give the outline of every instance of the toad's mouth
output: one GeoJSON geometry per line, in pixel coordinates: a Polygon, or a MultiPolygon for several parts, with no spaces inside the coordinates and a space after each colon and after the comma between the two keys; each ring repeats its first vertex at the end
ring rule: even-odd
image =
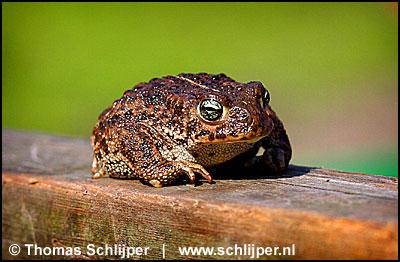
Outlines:
{"type": "Polygon", "coordinates": [[[266,137],[270,135],[273,130],[273,124],[271,120],[263,125],[253,125],[245,126],[235,125],[209,126],[203,130],[193,136],[194,141],[199,144],[233,144],[242,143],[253,144],[266,137]]]}
{"type": "Polygon", "coordinates": [[[207,145],[208,144],[233,144],[242,143],[253,144],[268,136],[270,134],[266,134],[264,135],[258,136],[249,138],[249,137],[244,136],[240,137],[236,136],[231,136],[229,135],[223,138],[219,138],[211,140],[209,139],[199,139],[198,141],[199,143],[207,145]]]}

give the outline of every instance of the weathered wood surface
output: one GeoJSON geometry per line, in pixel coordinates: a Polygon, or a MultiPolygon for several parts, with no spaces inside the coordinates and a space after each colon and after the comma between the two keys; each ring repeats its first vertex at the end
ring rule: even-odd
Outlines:
{"type": "MultiPolygon", "coordinates": [[[[262,175],[257,179],[250,175],[248,179],[217,179],[215,184],[204,183],[196,187],[184,185],[156,189],[142,184],[135,180],[121,180],[106,178],[92,180],[90,175],[91,151],[88,140],[2,130],[2,176],[3,212],[2,223],[3,259],[29,259],[51,258],[42,256],[28,256],[23,248],[19,256],[11,256],[8,249],[10,244],[34,243],[42,247],[62,246],[67,247],[81,247],[84,254],[86,245],[90,243],[100,246],[105,244],[150,247],[148,256],[134,256],[134,258],[162,258],[162,248],[164,243],[166,259],[181,258],[219,258],[236,259],[238,256],[180,256],[178,246],[197,246],[224,247],[247,244],[258,246],[296,246],[294,257],[284,256],[265,256],[261,258],[306,259],[398,259],[398,178],[348,173],[325,169],[294,166],[282,177],[269,177],[262,175]]],[[[97,258],[83,254],[74,258],[97,258]]]]}

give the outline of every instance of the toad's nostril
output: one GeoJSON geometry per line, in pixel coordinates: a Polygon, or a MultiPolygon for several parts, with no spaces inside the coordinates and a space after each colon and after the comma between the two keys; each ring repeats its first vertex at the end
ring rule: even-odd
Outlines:
{"type": "Polygon", "coordinates": [[[249,123],[251,123],[252,120],[248,112],[246,111],[240,115],[239,120],[239,121],[249,123]]]}
{"type": "Polygon", "coordinates": [[[230,109],[230,117],[236,119],[241,122],[246,122],[250,119],[250,115],[248,111],[246,109],[238,107],[234,107],[230,109]]]}

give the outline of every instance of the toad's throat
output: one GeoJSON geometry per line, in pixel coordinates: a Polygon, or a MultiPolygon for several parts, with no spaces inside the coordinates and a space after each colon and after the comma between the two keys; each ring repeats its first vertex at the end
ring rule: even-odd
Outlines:
{"type": "Polygon", "coordinates": [[[204,166],[204,167],[208,167],[223,163],[236,157],[254,148],[255,144],[249,142],[250,140],[245,141],[226,143],[219,143],[197,144],[190,148],[188,148],[189,152],[194,157],[196,162],[204,166]]]}

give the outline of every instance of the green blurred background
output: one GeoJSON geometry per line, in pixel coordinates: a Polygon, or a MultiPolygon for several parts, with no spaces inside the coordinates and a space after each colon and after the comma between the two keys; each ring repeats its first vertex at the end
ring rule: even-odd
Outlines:
{"type": "Polygon", "coordinates": [[[260,80],[267,86],[271,93],[271,104],[285,124],[294,149],[293,164],[320,166],[342,170],[393,176],[398,176],[398,131],[397,127],[398,83],[398,3],[2,3],[2,123],[3,127],[88,138],[100,112],[136,83],[160,76],[185,72],[225,73],[239,81],[260,80]]]}

